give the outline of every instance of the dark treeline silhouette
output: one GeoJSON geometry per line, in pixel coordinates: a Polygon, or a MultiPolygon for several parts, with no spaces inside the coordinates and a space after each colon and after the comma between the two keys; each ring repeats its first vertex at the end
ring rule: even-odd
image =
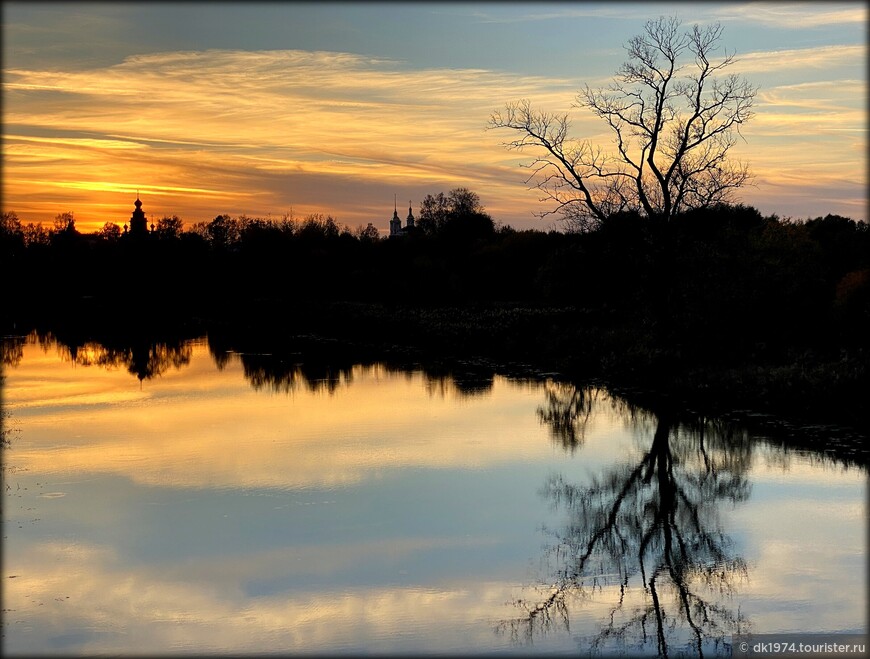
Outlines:
{"type": "Polygon", "coordinates": [[[583,234],[497,227],[472,192],[466,197],[430,196],[420,210],[416,229],[395,238],[381,237],[373,226],[351,230],[327,216],[314,215],[300,221],[221,216],[185,231],[178,217],[166,217],[142,235],[105,229],[93,234],[78,233],[71,213],[57,219],[53,231],[22,225],[12,213],[4,214],[0,243],[4,292],[3,318],[6,333],[83,317],[105,325],[131,327],[160,318],[247,328],[268,327],[395,346],[412,346],[552,364],[562,371],[714,398],[721,394],[733,405],[830,410],[853,421],[862,416],[859,392],[868,390],[868,338],[870,334],[870,226],[835,214],[800,222],[763,215],[750,206],[724,205],[679,214],[666,223],[653,223],[636,213],[617,213],[583,234]]]}

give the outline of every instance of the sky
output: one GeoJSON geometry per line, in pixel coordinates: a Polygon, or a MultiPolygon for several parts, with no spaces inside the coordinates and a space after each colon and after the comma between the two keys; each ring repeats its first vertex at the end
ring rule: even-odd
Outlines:
{"type": "Polygon", "coordinates": [[[736,199],[766,214],[801,219],[833,213],[867,221],[867,4],[862,2],[482,2],[328,2],[250,2],[2,2],[2,207],[24,221],[52,224],[56,214],[73,211],[79,231],[95,231],[107,222],[128,223],[137,193],[150,220],[177,214],[187,226],[225,214],[277,219],[323,213],[352,228],[372,223],[384,234],[396,203],[403,218],[409,205],[417,212],[422,197],[464,186],[476,192],[495,222],[520,228],[553,229],[555,216],[539,217],[551,208],[527,182],[532,151],[519,153],[504,148],[511,135],[486,128],[491,114],[512,101],[528,99],[540,110],[570,114],[573,136],[612,149],[612,136],[600,120],[572,106],[580,88],[606,86],[626,58],[625,43],[651,19],[676,15],[686,26],[722,23],[724,47],[739,60],[731,69],[758,87],[754,116],[731,153],[754,172],[753,184],[738,191],[736,199]]]}

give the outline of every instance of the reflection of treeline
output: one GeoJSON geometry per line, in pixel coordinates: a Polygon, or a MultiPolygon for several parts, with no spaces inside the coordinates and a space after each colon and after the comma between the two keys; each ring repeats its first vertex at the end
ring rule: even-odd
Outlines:
{"type": "Polygon", "coordinates": [[[173,369],[178,369],[188,365],[192,354],[192,347],[188,339],[174,335],[147,335],[133,331],[123,336],[102,332],[96,334],[83,334],[62,325],[57,334],[49,331],[35,331],[25,337],[21,335],[4,337],[0,343],[0,361],[10,366],[17,366],[23,357],[23,348],[27,341],[37,343],[45,352],[55,348],[63,360],[82,366],[95,366],[109,369],[124,368],[140,380],[151,379],[173,369]]]}
{"type": "MultiPolygon", "coordinates": [[[[584,445],[587,427],[596,406],[610,404],[619,417],[627,415],[635,426],[652,423],[642,410],[653,409],[682,426],[695,424],[705,417],[656,391],[618,391],[578,383],[524,365],[499,363],[484,359],[448,359],[368,346],[314,336],[290,336],[280,331],[246,331],[213,326],[204,340],[200,328],[168,326],[111,331],[83,322],[57,325],[56,330],[0,338],[0,364],[14,368],[22,362],[26,343],[37,344],[45,351],[56,351],[63,359],[82,366],[112,369],[123,368],[142,381],[190,366],[194,343],[203,341],[219,370],[238,362],[245,378],[254,389],[289,394],[301,390],[332,393],[341,388],[352,386],[356,378],[367,373],[419,374],[429,394],[439,397],[484,397],[491,392],[497,377],[515,383],[543,383],[543,398],[536,414],[557,445],[572,453],[584,445]]],[[[870,453],[866,446],[866,435],[847,428],[818,425],[797,425],[773,416],[731,414],[707,421],[724,426],[748,429],[786,454],[793,448],[802,451],[803,459],[811,457],[825,463],[867,466],[870,453]]]]}
{"type": "MultiPolygon", "coordinates": [[[[311,336],[277,338],[255,334],[231,333],[214,328],[205,339],[210,355],[220,371],[236,360],[242,366],[244,377],[255,390],[267,389],[277,393],[290,393],[298,389],[332,392],[343,386],[351,385],[358,370],[380,369],[387,373],[421,373],[429,393],[442,396],[453,395],[464,397],[486,394],[492,389],[496,371],[492,364],[463,360],[451,362],[437,360],[424,363],[398,358],[396,354],[362,349],[347,343],[311,336]]],[[[182,330],[132,331],[122,334],[87,327],[87,323],[61,326],[58,331],[36,330],[27,335],[0,337],[0,364],[17,368],[23,358],[27,342],[38,345],[46,352],[55,350],[63,360],[87,367],[94,366],[109,369],[123,368],[143,381],[190,365],[194,342],[204,340],[198,334],[182,330]]],[[[529,376],[503,373],[515,381],[525,380],[529,376]]]]}
{"type": "Polygon", "coordinates": [[[444,201],[442,220],[395,238],[381,238],[373,228],[349,230],[328,217],[312,216],[302,222],[220,216],[190,232],[169,218],[144,236],[78,234],[70,217],[43,240],[30,240],[16,219],[4,215],[1,262],[6,317],[21,322],[86,314],[94,318],[195,317],[251,326],[289,322],[297,329],[386,342],[493,352],[525,359],[546,358],[585,374],[655,384],[664,371],[687,384],[705,382],[712,389],[725,384],[734,396],[801,406],[813,398],[819,407],[835,403],[844,409],[858,406],[857,387],[867,385],[867,338],[870,334],[870,229],[866,223],[831,215],[802,222],[764,216],[749,206],[727,206],[684,214],[661,226],[631,213],[614,216],[589,233],[575,234],[497,227],[478,206],[457,211],[444,201]]]}
{"type": "Polygon", "coordinates": [[[421,373],[429,392],[443,396],[449,393],[464,397],[485,394],[491,390],[496,373],[492,366],[485,363],[464,361],[448,362],[439,361],[419,362],[403,358],[392,351],[375,351],[344,342],[311,336],[299,336],[279,339],[265,335],[215,330],[208,335],[209,350],[218,368],[222,369],[234,360],[239,360],[246,378],[256,390],[266,389],[279,393],[289,393],[299,389],[333,392],[340,387],[351,384],[358,369],[380,369],[387,373],[421,373]]]}

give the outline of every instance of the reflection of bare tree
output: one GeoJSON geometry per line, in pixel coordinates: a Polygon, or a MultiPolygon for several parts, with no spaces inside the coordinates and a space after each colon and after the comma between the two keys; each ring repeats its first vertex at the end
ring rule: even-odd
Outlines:
{"type": "MultiPolygon", "coordinates": [[[[569,483],[561,475],[550,479],[542,492],[556,507],[565,510],[569,520],[549,551],[553,583],[535,597],[516,601],[525,615],[504,625],[518,638],[523,633],[528,640],[560,621],[568,626],[571,603],[598,595],[607,587],[617,598],[592,645],[592,650],[614,645],[655,652],[662,657],[677,649],[697,656],[721,648],[726,636],[746,629],[747,621],[728,607],[730,593],[747,572],[743,559],[731,553],[731,542],[720,529],[719,510],[724,501],[737,502],[747,499],[750,488],[745,476],[751,458],[748,438],[711,423],[680,425],[665,414],[657,416],[651,442],[647,432],[636,459],[618,466],[581,485],[569,483]]],[[[654,417],[622,405],[633,425],[643,428],[654,417]]],[[[572,430],[582,438],[583,421],[589,414],[588,402],[578,393],[579,422],[572,430]]],[[[572,428],[566,405],[557,404],[554,428],[572,428]]],[[[573,404],[574,398],[565,391],[548,394],[548,401],[573,404]]]]}
{"type": "Polygon", "coordinates": [[[128,371],[136,375],[140,380],[147,379],[160,375],[171,368],[178,369],[189,364],[192,352],[192,345],[186,341],[172,344],[166,343],[144,343],[130,348],[128,352],[129,356],[128,371]]]}
{"type": "Polygon", "coordinates": [[[598,399],[600,390],[587,387],[578,387],[565,383],[547,383],[545,391],[546,405],[538,408],[537,413],[540,420],[549,427],[553,439],[561,444],[564,449],[572,453],[584,442],[586,429],[593,407],[594,402],[598,399]]]}
{"type": "Polygon", "coordinates": [[[0,337],[0,365],[14,367],[19,364],[23,356],[23,348],[25,344],[25,337],[19,336],[0,337]]]}
{"type": "Polygon", "coordinates": [[[431,394],[437,394],[443,397],[449,393],[455,393],[464,398],[484,395],[491,393],[494,382],[494,369],[490,366],[466,362],[461,362],[452,364],[427,364],[423,366],[423,374],[426,380],[427,391],[431,394]]]}
{"type": "Polygon", "coordinates": [[[243,333],[236,335],[215,332],[208,335],[208,350],[220,370],[235,359],[241,363],[245,377],[255,390],[268,389],[277,393],[290,393],[302,387],[314,392],[325,391],[332,394],[341,386],[352,382],[354,367],[366,362],[335,341],[319,340],[315,337],[262,337],[243,333]]]}
{"type": "Polygon", "coordinates": [[[192,347],[189,341],[183,338],[171,338],[160,340],[137,336],[125,338],[105,338],[98,341],[81,341],[70,338],[58,337],[50,334],[33,334],[29,340],[38,342],[45,350],[54,344],[63,358],[81,366],[99,366],[105,368],[126,368],[129,373],[136,376],[139,380],[150,379],[160,375],[172,368],[177,369],[189,364],[192,353],[192,347]]]}
{"type": "Polygon", "coordinates": [[[421,370],[429,393],[457,394],[461,397],[484,395],[491,391],[495,373],[492,366],[470,362],[438,363],[424,365],[403,363],[393,364],[373,358],[371,354],[355,352],[352,346],[310,336],[300,336],[287,339],[271,337],[231,336],[214,332],[207,337],[209,350],[218,368],[222,369],[233,360],[240,360],[246,378],[256,390],[269,389],[275,392],[290,393],[301,387],[314,391],[335,392],[338,388],[352,383],[355,370],[359,367],[368,367],[409,374],[421,370]]]}
{"type": "Polygon", "coordinates": [[[150,379],[160,375],[172,368],[177,369],[190,363],[192,351],[191,344],[181,341],[175,344],[140,341],[130,345],[121,346],[115,345],[106,345],[90,342],[80,346],[69,347],[71,360],[80,365],[96,365],[108,368],[124,367],[133,375],[137,376],[139,380],[150,379]]]}
{"type": "Polygon", "coordinates": [[[333,393],[343,384],[348,384],[352,381],[353,365],[336,366],[331,364],[308,361],[300,363],[285,360],[270,354],[240,354],[245,376],[256,391],[266,387],[276,392],[289,393],[304,385],[312,392],[321,391],[333,393]]]}

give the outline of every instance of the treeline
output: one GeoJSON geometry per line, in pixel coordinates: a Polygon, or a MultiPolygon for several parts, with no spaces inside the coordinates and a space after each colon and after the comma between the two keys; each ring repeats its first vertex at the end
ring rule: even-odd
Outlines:
{"type": "Polygon", "coordinates": [[[180,301],[202,313],[253,298],[289,303],[308,299],[423,304],[513,302],[571,305],[605,317],[669,326],[670,331],[688,330],[720,342],[739,336],[774,343],[834,330],[840,339],[857,338],[866,327],[870,272],[870,231],[867,224],[835,215],[799,222],[764,216],[749,206],[726,206],[683,214],[664,226],[655,225],[635,214],[616,214],[591,233],[575,234],[498,227],[476,204],[454,212],[441,194],[442,208],[420,214],[416,230],[396,238],[383,238],[372,224],[352,230],[328,216],[312,215],[301,221],[221,216],[185,231],[179,218],[164,218],[145,236],[77,233],[70,215],[60,218],[53,230],[43,232],[21,224],[13,214],[4,213],[0,243],[8,306],[26,308],[29,300],[98,299],[107,304],[137,301],[145,296],[157,302],[180,301]]]}
{"type": "Polygon", "coordinates": [[[312,215],[301,221],[222,216],[185,230],[179,217],[163,218],[143,237],[105,231],[89,234],[76,232],[72,215],[64,214],[49,231],[22,225],[12,213],[4,213],[0,241],[7,310],[67,299],[97,300],[106,305],[134,304],[145,298],[156,305],[178,303],[204,314],[254,299],[291,304],[300,300],[380,302],[415,305],[502,302],[574,306],[602,320],[643,323],[674,334],[687,333],[706,343],[775,344],[822,335],[839,341],[859,338],[867,328],[870,287],[870,231],[868,224],[833,215],[800,222],[764,216],[752,207],[728,206],[687,213],[659,226],[636,214],[614,215],[592,232],[577,234],[498,227],[476,202],[457,209],[441,194],[420,211],[416,229],[396,238],[383,238],[372,224],[352,230],[328,216],[312,215]]]}

